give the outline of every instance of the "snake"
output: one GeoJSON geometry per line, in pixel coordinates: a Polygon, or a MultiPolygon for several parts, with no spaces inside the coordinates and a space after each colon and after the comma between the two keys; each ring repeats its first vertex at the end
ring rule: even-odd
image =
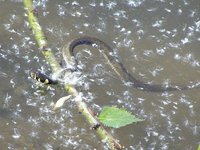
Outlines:
{"type": "MultiPolygon", "coordinates": [[[[194,88],[195,87],[185,86],[166,86],[150,84],[141,81],[137,79],[131,74],[129,72],[126,68],[120,61],[118,57],[114,55],[114,51],[113,50],[108,44],[101,40],[97,38],[93,37],[83,36],[84,37],[79,37],[73,40],[64,46],[62,52],[63,58],[65,62],[72,72],[73,71],[77,71],[78,69],[78,61],[75,56],[76,56],[77,50],[76,52],[78,46],[85,45],[91,46],[96,48],[96,49],[100,51],[100,52],[106,60],[111,68],[116,74],[121,81],[125,83],[130,83],[129,85],[138,90],[149,92],[164,92],[177,91],[186,90],[194,88]]],[[[47,76],[39,72],[35,73],[31,73],[33,74],[31,76],[35,79],[39,80],[44,83],[49,84],[55,84],[58,82],[55,80],[53,80],[47,76]]]]}

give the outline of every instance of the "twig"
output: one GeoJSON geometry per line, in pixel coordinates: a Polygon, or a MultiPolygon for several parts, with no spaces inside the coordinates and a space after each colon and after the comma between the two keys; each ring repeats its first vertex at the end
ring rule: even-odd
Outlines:
{"type": "MultiPolygon", "coordinates": [[[[81,112],[88,122],[92,127],[97,132],[101,139],[101,141],[103,141],[107,144],[110,149],[115,150],[119,150],[123,148],[118,142],[119,141],[115,139],[101,126],[100,126],[99,122],[91,112],[85,102],[83,102],[81,97],[78,92],[73,86],[69,84],[65,84],[64,86],[65,90],[75,98],[75,101],[78,107],[79,112],[81,112]]],[[[25,9],[26,9],[30,26],[31,27],[36,40],[40,50],[41,50],[46,60],[51,67],[53,72],[57,72],[57,71],[61,70],[61,68],[54,55],[52,51],[47,45],[47,41],[45,38],[44,34],[36,16],[35,15],[33,6],[31,0],[23,0],[25,9]]]]}

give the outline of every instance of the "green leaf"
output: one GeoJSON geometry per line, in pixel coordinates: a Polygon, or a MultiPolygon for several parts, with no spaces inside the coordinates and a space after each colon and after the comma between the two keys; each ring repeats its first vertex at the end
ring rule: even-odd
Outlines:
{"type": "Polygon", "coordinates": [[[200,145],[199,143],[197,150],[200,150],[200,145]]]}
{"type": "Polygon", "coordinates": [[[129,112],[128,112],[124,109],[120,109],[116,107],[112,106],[113,107],[104,107],[98,118],[104,125],[109,127],[118,128],[125,126],[129,124],[139,122],[144,120],[137,118],[129,112]]]}

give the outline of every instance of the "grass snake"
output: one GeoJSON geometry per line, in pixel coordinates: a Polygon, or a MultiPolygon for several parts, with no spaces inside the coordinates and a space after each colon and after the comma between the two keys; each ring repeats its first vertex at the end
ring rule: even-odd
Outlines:
{"type": "MultiPolygon", "coordinates": [[[[109,65],[119,78],[122,82],[126,83],[128,82],[133,87],[139,90],[149,92],[165,92],[176,91],[187,90],[191,89],[198,88],[200,87],[200,84],[198,83],[194,85],[190,86],[167,86],[157,85],[145,83],[133,77],[119,60],[116,56],[113,55],[113,49],[107,44],[101,40],[97,38],[93,37],[88,37],[84,36],[84,37],[77,38],[73,40],[63,47],[63,52],[62,50],[63,57],[67,66],[68,73],[71,73],[78,70],[78,62],[76,58],[75,57],[75,50],[77,46],[84,45],[88,45],[94,47],[98,50],[100,51],[103,56],[107,61],[109,65]]],[[[39,71],[35,72],[31,72],[31,77],[45,84],[57,84],[58,80],[53,79],[39,71]]]]}
{"type": "MultiPolygon", "coordinates": [[[[141,81],[132,76],[124,66],[119,60],[116,56],[113,55],[113,49],[107,44],[101,40],[97,38],[91,37],[79,37],[81,38],[77,38],[68,43],[63,49],[63,57],[68,66],[73,66],[71,67],[75,70],[79,69],[77,67],[78,63],[77,59],[75,57],[75,50],[77,46],[84,45],[95,46],[97,50],[100,50],[103,56],[108,62],[108,63],[112,69],[117,75],[121,81],[125,82],[129,82],[131,83],[130,85],[139,90],[150,92],[158,92],[173,91],[177,91],[190,89],[194,88],[194,87],[184,86],[177,86],[171,87],[173,86],[167,86],[148,84],[141,81]]],[[[195,88],[198,87],[197,85],[195,88]]]]}

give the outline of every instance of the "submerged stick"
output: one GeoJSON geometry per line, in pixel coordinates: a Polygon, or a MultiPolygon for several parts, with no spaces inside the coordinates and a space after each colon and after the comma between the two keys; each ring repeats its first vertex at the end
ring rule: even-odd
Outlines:
{"type": "MultiPolygon", "coordinates": [[[[78,92],[73,86],[69,84],[65,84],[64,87],[67,93],[68,93],[73,96],[78,107],[79,112],[84,115],[89,124],[90,124],[95,131],[97,131],[97,132],[101,139],[101,141],[103,141],[107,144],[109,148],[115,150],[119,150],[123,148],[118,142],[119,141],[115,139],[101,126],[100,126],[99,122],[91,112],[85,102],[83,102],[81,97],[78,92]]],[[[46,40],[43,32],[41,26],[40,26],[37,18],[34,13],[34,9],[31,0],[23,0],[24,6],[28,16],[29,24],[33,32],[35,39],[37,42],[38,46],[49,65],[50,65],[53,72],[56,72],[62,69],[56,59],[52,51],[47,45],[47,40],[46,40]]]]}

